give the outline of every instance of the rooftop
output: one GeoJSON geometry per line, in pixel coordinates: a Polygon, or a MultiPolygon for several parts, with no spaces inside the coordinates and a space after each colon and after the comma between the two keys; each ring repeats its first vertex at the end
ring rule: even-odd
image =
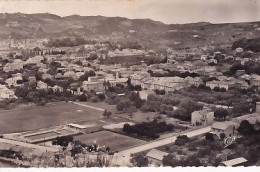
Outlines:
{"type": "Polygon", "coordinates": [[[153,149],[149,151],[146,155],[148,157],[158,160],[162,161],[165,155],[166,157],[168,155],[168,153],[160,151],[156,149],[153,149]]]}
{"type": "Polygon", "coordinates": [[[247,162],[247,160],[245,158],[241,157],[239,158],[237,158],[230,160],[222,162],[220,162],[226,166],[233,166],[247,162]]]}

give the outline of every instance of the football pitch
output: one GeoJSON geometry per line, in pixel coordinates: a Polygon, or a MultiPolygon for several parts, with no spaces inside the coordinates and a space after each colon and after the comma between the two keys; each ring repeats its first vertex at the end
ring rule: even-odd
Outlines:
{"type": "Polygon", "coordinates": [[[67,103],[56,103],[51,105],[43,106],[37,106],[24,109],[16,110],[4,111],[0,112],[0,134],[3,134],[17,132],[33,130],[37,129],[46,128],[69,123],[77,123],[94,122],[99,120],[103,118],[102,116],[102,112],[97,110],[79,106],[72,103],[67,103]]]}

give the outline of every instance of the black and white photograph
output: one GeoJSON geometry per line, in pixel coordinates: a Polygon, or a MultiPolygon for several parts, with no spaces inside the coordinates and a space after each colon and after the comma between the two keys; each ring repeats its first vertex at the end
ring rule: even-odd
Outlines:
{"type": "Polygon", "coordinates": [[[254,0],[0,0],[0,169],[43,168],[87,168],[96,167],[100,168],[117,167],[187,167],[260,167],[260,0],[254,0]]]}

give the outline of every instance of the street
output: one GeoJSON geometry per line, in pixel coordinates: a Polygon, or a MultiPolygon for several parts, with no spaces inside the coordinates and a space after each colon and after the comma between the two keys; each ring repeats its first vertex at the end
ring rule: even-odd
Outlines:
{"type": "MultiPolygon", "coordinates": [[[[127,165],[129,162],[131,158],[130,155],[133,154],[141,152],[158,147],[169,144],[174,143],[178,136],[179,135],[174,135],[176,136],[169,137],[164,139],[158,140],[145,144],[135,147],[118,152],[120,153],[115,154],[115,159],[117,162],[115,163],[119,163],[123,165],[127,165]]],[[[204,134],[210,131],[211,130],[211,126],[209,126],[195,130],[179,134],[182,135],[187,135],[188,137],[192,137],[204,134]]]]}

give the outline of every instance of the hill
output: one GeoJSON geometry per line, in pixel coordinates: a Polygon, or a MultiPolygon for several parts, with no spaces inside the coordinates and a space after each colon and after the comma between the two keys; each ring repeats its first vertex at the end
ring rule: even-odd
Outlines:
{"type": "Polygon", "coordinates": [[[75,37],[80,36],[89,39],[95,39],[115,41],[137,41],[141,43],[146,47],[151,48],[160,48],[171,47],[178,48],[193,47],[216,44],[227,44],[232,45],[232,43],[242,38],[251,39],[260,36],[260,22],[240,23],[212,24],[207,22],[184,24],[172,24],[168,25],[161,22],[155,21],[148,19],[130,19],[119,17],[89,16],[85,16],[73,15],[65,17],[61,17],[56,15],[47,13],[31,14],[14,13],[12,14],[0,14],[0,39],[11,38],[17,39],[30,38],[51,38],[69,36],[75,37]]]}

